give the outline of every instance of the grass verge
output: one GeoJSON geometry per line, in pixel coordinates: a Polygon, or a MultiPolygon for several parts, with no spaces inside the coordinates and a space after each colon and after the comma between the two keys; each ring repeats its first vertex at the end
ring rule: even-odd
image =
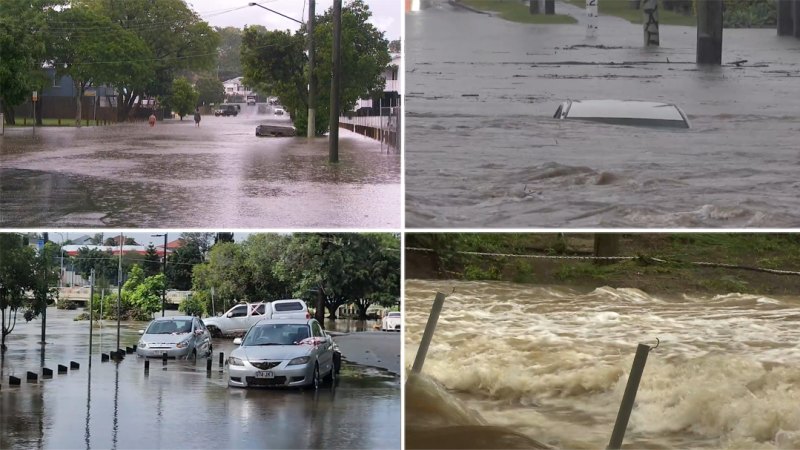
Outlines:
{"type": "MultiPolygon", "coordinates": [[[[75,121],[74,117],[69,119],[43,119],[41,125],[37,125],[35,126],[56,127],[60,126],[65,127],[75,127],[75,121]]],[[[32,127],[33,122],[31,118],[21,118],[17,117],[15,125],[5,125],[6,128],[25,127],[32,127]]],[[[87,120],[81,120],[81,126],[95,126],[95,121],[93,120],[85,121],[87,120]]],[[[103,125],[103,121],[98,121],[99,126],[103,125]]]]}
{"type": "Polygon", "coordinates": [[[530,14],[528,5],[518,0],[460,0],[460,3],[479,10],[496,13],[502,18],[509,21],[532,24],[568,24],[577,23],[576,19],[568,15],[546,15],[543,13],[535,15],[530,14]]]}
{"type": "MultiPolygon", "coordinates": [[[[598,0],[599,15],[603,15],[619,17],[632,23],[641,24],[644,20],[643,12],[639,9],[632,9],[628,0],[598,0]]],[[[694,15],[687,16],[667,10],[659,8],[659,23],[666,25],[673,25],[696,26],[696,19],[694,15]]],[[[578,7],[585,8],[586,3],[585,0],[562,0],[578,7]]]]}

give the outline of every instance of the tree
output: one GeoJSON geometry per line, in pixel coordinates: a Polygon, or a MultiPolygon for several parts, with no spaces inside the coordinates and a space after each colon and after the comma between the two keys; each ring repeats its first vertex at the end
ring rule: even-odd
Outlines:
{"type": "Polygon", "coordinates": [[[151,242],[147,248],[144,257],[145,260],[143,266],[146,275],[151,276],[155,275],[161,272],[162,266],[161,256],[159,255],[155,247],[151,242]]]}
{"type": "MultiPolygon", "coordinates": [[[[216,310],[223,310],[237,301],[247,299],[245,283],[241,282],[246,276],[244,256],[241,246],[233,243],[223,242],[214,246],[209,253],[207,262],[193,266],[192,283],[192,290],[196,296],[199,292],[206,292],[209,300],[211,288],[215,290],[216,310]]],[[[212,310],[208,306],[206,310],[212,310]]]]}
{"type": "Polygon", "coordinates": [[[389,42],[388,47],[390,52],[395,53],[400,53],[401,51],[401,42],[398,38],[398,40],[394,40],[389,42]]]}
{"type": "Polygon", "coordinates": [[[218,49],[217,76],[219,81],[225,81],[236,77],[242,75],[242,69],[240,57],[242,38],[242,30],[235,27],[216,27],[215,29],[220,38],[218,49]]]}
{"type": "Polygon", "coordinates": [[[52,58],[50,62],[56,69],[56,75],[69,75],[74,82],[76,107],[76,125],[80,127],[81,113],[81,101],[86,88],[92,85],[105,84],[119,86],[143,81],[152,76],[152,68],[149,62],[152,57],[151,51],[139,37],[112,21],[97,10],[89,8],[85,3],[73,2],[69,8],[50,11],[54,25],[49,28],[48,54],[52,58]]]}
{"type": "Polygon", "coordinates": [[[184,0],[131,0],[119,1],[97,0],[83,0],[88,4],[99,10],[117,24],[135,34],[146,44],[153,56],[148,62],[152,75],[145,80],[130,80],[124,84],[117,86],[119,94],[118,105],[119,120],[125,120],[136,103],[149,96],[166,98],[170,96],[176,74],[183,70],[208,70],[213,68],[216,58],[216,52],[219,42],[219,37],[215,31],[193,11],[189,8],[184,0]]]}
{"type": "MultiPolygon", "coordinates": [[[[285,31],[273,31],[263,32],[248,26],[243,32],[241,57],[246,83],[263,91],[274,93],[289,112],[299,136],[305,134],[307,127],[308,72],[305,51],[307,38],[305,28],[293,34],[285,31]]],[[[378,96],[386,85],[381,75],[391,60],[388,50],[388,42],[380,31],[368,22],[372,13],[363,0],[354,0],[342,9],[342,64],[343,70],[340,114],[353,109],[358,98],[378,96]]],[[[316,134],[324,134],[329,128],[330,88],[332,68],[332,8],[317,19],[314,33],[317,53],[316,65],[317,93],[316,134]]]]}
{"type": "Polygon", "coordinates": [[[26,321],[32,320],[41,314],[43,310],[57,298],[57,286],[60,268],[52,262],[59,249],[55,243],[47,242],[38,254],[30,246],[26,246],[23,236],[13,233],[0,233],[0,353],[6,350],[6,337],[14,330],[19,310],[23,309],[23,316],[26,321]]]}
{"type": "Polygon", "coordinates": [[[176,78],[172,85],[172,92],[171,94],[166,102],[173,111],[177,112],[181,121],[185,115],[195,110],[198,100],[198,93],[191,85],[187,79],[183,77],[176,78]]]}
{"type": "Polygon", "coordinates": [[[15,124],[14,107],[24,102],[31,94],[33,90],[43,86],[45,77],[42,72],[42,65],[45,59],[45,12],[55,5],[61,4],[65,1],[51,0],[0,0],[0,61],[0,105],[7,124],[11,125],[15,124]]]}
{"type": "Polygon", "coordinates": [[[169,261],[167,266],[168,274],[168,286],[180,290],[188,290],[192,288],[192,275],[194,266],[203,262],[207,251],[211,233],[183,233],[181,236],[182,245],[175,250],[169,257],[169,261]]]}
{"type": "Polygon", "coordinates": [[[215,246],[218,243],[224,242],[228,242],[233,243],[234,241],[234,233],[226,232],[217,232],[215,238],[214,237],[214,242],[215,246]]]}
{"type": "Polygon", "coordinates": [[[97,233],[91,237],[90,242],[91,244],[96,245],[101,245],[103,242],[103,233],[97,233]]]}
{"type": "Polygon", "coordinates": [[[202,105],[219,104],[224,101],[225,91],[222,82],[215,78],[208,77],[204,78],[200,78],[196,84],[196,89],[198,93],[198,102],[202,105]]]}

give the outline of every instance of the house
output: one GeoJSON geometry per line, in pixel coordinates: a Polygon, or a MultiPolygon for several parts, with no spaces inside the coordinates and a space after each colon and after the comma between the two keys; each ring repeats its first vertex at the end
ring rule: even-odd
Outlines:
{"type": "Polygon", "coordinates": [[[379,108],[391,108],[400,106],[401,102],[401,53],[391,53],[391,62],[383,71],[382,76],[385,80],[385,84],[383,94],[379,99],[359,99],[356,104],[355,109],[358,115],[374,116],[387,115],[387,111],[381,112],[379,108]]]}
{"type": "Polygon", "coordinates": [[[233,97],[241,97],[245,98],[251,95],[256,95],[255,92],[245,85],[243,83],[243,77],[241,76],[223,82],[223,84],[225,91],[226,102],[233,97]]]}

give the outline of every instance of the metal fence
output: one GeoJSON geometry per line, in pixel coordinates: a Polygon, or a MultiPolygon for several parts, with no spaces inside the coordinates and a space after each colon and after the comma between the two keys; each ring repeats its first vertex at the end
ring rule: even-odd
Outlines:
{"type": "Polygon", "coordinates": [[[380,115],[376,116],[363,116],[341,117],[340,122],[341,127],[357,133],[380,141],[381,145],[381,150],[387,152],[400,150],[400,145],[402,109],[398,106],[394,107],[380,107],[380,115]]]}

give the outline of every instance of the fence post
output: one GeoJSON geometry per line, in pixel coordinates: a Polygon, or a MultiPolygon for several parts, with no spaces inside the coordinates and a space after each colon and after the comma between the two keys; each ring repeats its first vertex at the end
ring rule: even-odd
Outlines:
{"type": "Polygon", "coordinates": [[[430,315],[425,328],[412,368],[412,373],[417,373],[421,372],[431,340],[437,324],[439,315],[442,309],[445,296],[442,292],[437,292],[433,304],[430,315]]]}
{"type": "Polygon", "coordinates": [[[641,378],[647,359],[651,347],[644,344],[638,344],[632,367],[620,407],[607,450],[620,450],[622,443],[638,389],[641,378]]]}

